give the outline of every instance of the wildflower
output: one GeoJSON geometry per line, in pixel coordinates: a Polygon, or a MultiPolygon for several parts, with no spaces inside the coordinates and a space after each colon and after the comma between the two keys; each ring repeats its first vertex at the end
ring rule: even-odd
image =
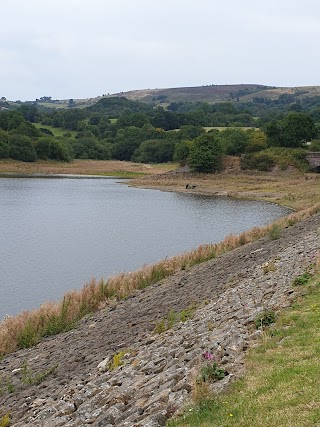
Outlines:
{"type": "Polygon", "coordinates": [[[213,360],[213,354],[211,352],[207,351],[206,351],[202,353],[202,355],[205,359],[209,360],[213,360]]]}
{"type": "Polygon", "coordinates": [[[229,416],[232,417],[233,417],[233,414],[230,413],[229,416]]]}

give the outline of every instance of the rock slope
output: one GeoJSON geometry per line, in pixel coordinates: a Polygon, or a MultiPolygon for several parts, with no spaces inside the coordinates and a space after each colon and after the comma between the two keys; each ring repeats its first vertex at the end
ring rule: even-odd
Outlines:
{"type": "Polygon", "coordinates": [[[0,373],[2,380],[1,410],[10,412],[14,426],[55,427],[62,426],[71,427],[82,426],[155,427],[165,425],[167,419],[179,411],[190,399],[197,374],[203,363],[202,352],[210,351],[220,366],[229,373],[225,378],[212,384],[213,391],[223,391],[230,382],[243,374],[245,351],[259,335],[253,324],[258,315],[265,310],[276,310],[289,306],[295,295],[295,288],[291,286],[294,278],[300,275],[313,263],[320,244],[320,216],[316,215],[284,230],[280,239],[272,241],[267,237],[176,275],[135,294],[113,306],[100,311],[90,318],[84,318],[76,329],[43,341],[33,348],[19,351],[0,360],[0,373]],[[156,323],[168,315],[169,309],[179,312],[191,306],[197,307],[192,318],[184,322],[179,322],[171,329],[160,334],[153,332],[156,323]],[[113,355],[119,356],[116,364],[113,355]],[[114,369],[109,368],[113,361],[114,369]]]}

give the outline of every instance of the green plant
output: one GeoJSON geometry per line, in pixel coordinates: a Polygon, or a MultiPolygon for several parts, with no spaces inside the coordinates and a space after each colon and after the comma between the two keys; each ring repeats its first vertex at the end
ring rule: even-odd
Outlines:
{"type": "Polygon", "coordinates": [[[126,353],[126,351],[120,351],[120,352],[114,355],[111,361],[108,366],[108,369],[111,371],[115,369],[124,364],[123,360],[122,360],[126,353]]]}
{"type": "Polygon", "coordinates": [[[14,393],[15,389],[13,384],[10,379],[7,379],[6,381],[6,385],[8,393],[14,393]]]}
{"type": "Polygon", "coordinates": [[[276,240],[280,239],[282,232],[282,231],[281,227],[277,224],[273,224],[269,232],[269,236],[271,239],[272,240],[276,240]]]}
{"type": "Polygon", "coordinates": [[[191,306],[185,309],[180,312],[175,312],[174,308],[170,310],[166,318],[164,318],[160,321],[155,324],[154,332],[158,334],[159,334],[168,330],[172,328],[175,324],[179,322],[179,321],[184,322],[191,318],[192,318],[194,312],[196,308],[193,304],[191,306]]]}
{"type": "Polygon", "coordinates": [[[54,366],[45,371],[39,373],[33,376],[32,380],[32,384],[38,385],[39,384],[43,382],[47,377],[55,372],[58,367],[58,365],[54,365],[54,366]]]}
{"type": "Polygon", "coordinates": [[[257,329],[260,328],[267,326],[269,326],[273,323],[275,322],[276,318],[275,312],[271,310],[269,311],[264,311],[257,317],[255,321],[255,325],[257,329]]]}
{"type": "Polygon", "coordinates": [[[301,275],[295,278],[293,282],[293,286],[299,286],[304,285],[309,281],[312,276],[310,273],[306,272],[301,275]]]}
{"type": "Polygon", "coordinates": [[[199,375],[197,379],[198,382],[207,382],[211,380],[220,380],[224,378],[226,374],[225,373],[224,369],[218,367],[217,363],[213,361],[213,364],[209,364],[201,368],[199,375]]]}
{"type": "Polygon", "coordinates": [[[55,365],[50,368],[49,369],[39,373],[35,374],[32,371],[28,364],[27,360],[25,360],[22,365],[21,378],[22,383],[26,385],[37,385],[44,381],[49,375],[55,372],[58,366],[59,365],[55,365]]]}

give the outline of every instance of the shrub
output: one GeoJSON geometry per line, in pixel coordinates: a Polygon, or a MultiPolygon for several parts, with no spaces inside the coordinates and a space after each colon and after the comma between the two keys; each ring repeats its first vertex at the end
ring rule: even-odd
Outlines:
{"type": "Polygon", "coordinates": [[[256,153],[248,153],[241,157],[240,164],[241,169],[257,170],[262,171],[270,171],[275,165],[275,163],[271,156],[263,152],[260,152],[256,153]]]}
{"type": "Polygon", "coordinates": [[[269,326],[275,322],[276,318],[275,312],[273,311],[264,311],[256,318],[255,323],[255,325],[257,329],[264,327],[269,326]]]}
{"type": "Polygon", "coordinates": [[[310,273],[306,272],[300,276],[296,277],[293,282],[293,286],[300,286],[305,284],[309,281],[312,276],[310,273]]]}

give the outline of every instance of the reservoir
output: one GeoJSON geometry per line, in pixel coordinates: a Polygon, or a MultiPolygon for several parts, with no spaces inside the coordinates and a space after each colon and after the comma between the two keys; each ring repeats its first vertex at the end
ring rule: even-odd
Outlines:
{"type": "Polygon", "coordinates": [[[223,239],[226,235],[238,233],[256,226],[264,225],[288,213],[288,209],[276,205],[253,201],[234,200],[229,198],[204,196],[133,188],[114,179],[96,179],[92,178],[72,179],[0,178],[0,320],[7,314],[12,315],[35,308],[45,301],[61,299],[66,291],[80,288],[93,277],[100,279],[126,271],[133,271],[141,267],[195,248],[201,244],[217,242],[223,239]]]}

